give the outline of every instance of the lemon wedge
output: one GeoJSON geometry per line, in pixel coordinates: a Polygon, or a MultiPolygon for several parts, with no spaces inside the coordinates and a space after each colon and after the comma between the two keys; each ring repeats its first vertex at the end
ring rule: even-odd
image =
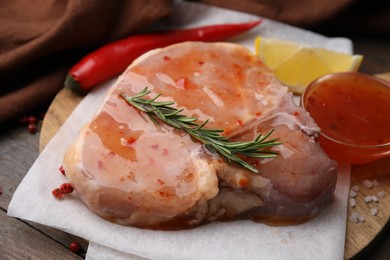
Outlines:
{"type": "Polygon", "coordinates": [[[317,48],[306,46],[301,44],[283,41],[276,39],[257,37],[255,41],[255,48],[256,54],[264,63],[268,67],[274,72],[276,77],[293,92],[301,95],[310,82],[326,74],[338,72],[357,71],[362,63],[363,55],[350,55],[321,48],[317,48]]]}

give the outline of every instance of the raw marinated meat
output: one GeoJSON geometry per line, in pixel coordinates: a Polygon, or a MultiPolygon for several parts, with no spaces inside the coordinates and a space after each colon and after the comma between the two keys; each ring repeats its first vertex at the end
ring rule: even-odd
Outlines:
{"type": "Polygon", "coordinates": [[[83,128],[74,143],[66,153],[63,164],[67,177],[74,187],[81,200],[93,211],[107,220],[121,224],[153,229],[178,229],[194,227],[211,221],[244,218],[258,220],[299,222],[313,217],[332,201],[337,175],[337,164],[328,158],[315,140],[320,130],[307,112],[293,102],[292,94],[276,80],[273,74],[248,50],[240,45],[229,43],[203,43],[187,42],[152,51],[140,57],[122,74],[109,92],[105,101],[91,122],[83,128]],[[199,118],[199,122],[209,121],[205,128],[224,129],[223,135],[234,141],[250,141],[260,134],[275,129],[271,137],[278,138],[284,144],[271,148],[279,153],[276,158],[264,159],[245,159],[259,170],[259,175],[235,164],[228,164],[218,156],[212,154],[200,143],[195,142],[186,134],[165,124],[156,124],[144,113],[129,105],[119,96],[122,92],[134,96],[147,86],[152,92],[150,98],[161,92],[158,101],[173,101],[186,115],[199,118]]]}

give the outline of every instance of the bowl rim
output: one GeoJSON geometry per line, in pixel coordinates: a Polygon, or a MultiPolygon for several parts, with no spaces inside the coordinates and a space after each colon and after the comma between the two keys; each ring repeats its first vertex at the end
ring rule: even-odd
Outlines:
{"type": "MultiPolygon", "coordinates": [[[[371,80],[375,81],[380,84],[390,88],[390,82],[380,78],[367,74],[359,72],[336,72],[332,73],[326,74],[316,79],[309,84],[301,96],[300,102],[303,109],[310,114],[307,110],[305,104],[305,97],[309,94],[310,90],[322,82],[336,77],[337,78],[345,76],[350,77],[362,77],[371,80]]],[[[353,148],[370,149],[378,149],[390,147],[390,142],[385,143],[376,145],[368,145],[356,144],[343,141],[333,138],[327,135],[320,129],[320,135],[327,139],[340,145],[348,146],[353,148]]],[[[316,120],[310,115],[314,121],[316,120]]]]}

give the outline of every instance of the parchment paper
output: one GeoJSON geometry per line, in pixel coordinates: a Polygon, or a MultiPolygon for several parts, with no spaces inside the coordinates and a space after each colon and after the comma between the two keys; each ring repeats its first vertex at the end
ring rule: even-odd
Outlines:
{"type": "MultiPolygon", "coordinates": [[[[75,137],[82,126],[91,119],[102,102],[108,88],[113,84],[114,80],[103,83],[86,96],[40,155],[15,192],[8,209],[8,215],[32,221],[56,228],[84,238],[90,241],[87,259],[140,259],[144,258],[159,259],[343,259],[347,214],[347,201],[349,186],[349,166],[341,165],[334,202],[316,218],[304,224],[287,227],[272,227],[247,221],[238,221],[226,223],[213,223],[190,230],[170,232],[145,230],[113,224],[102,219],[93,213],[73,194],[68,198],[60,201],[51,196],[51,191],[67,180],[58,171],[65,151],[75,137]]],[[[320,46],[347,53],[352,53],[352,43],[346,38],[332,39],[293,27],[265,19],[262,25],[232,41],[242,44],[253,50],[253,39],[258,35],[283,39],[304,43],[313,46],[320,46]]],[[[158,25],[162,27],[192,27],[208,24],[250,21],[259,18],[254,16],[232,11],[196,4],[177,1],[175,15],[171,20],[158,25]]]]}

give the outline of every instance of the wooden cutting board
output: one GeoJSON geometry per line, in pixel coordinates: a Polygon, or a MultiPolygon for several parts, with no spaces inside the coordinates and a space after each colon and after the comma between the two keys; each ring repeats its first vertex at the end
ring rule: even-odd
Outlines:
{"type": "MultiPolygon", "coordinates": [[[[360,188],[355,197],[356,206],[349,205],[348,210],[348,214],[345,249],[345,258],[349,259],[354,256],[371,243],[378,235],[389,220],[390,216],[390,157],[388,157],[369,164],[361,165],[352,165],[351,172],[351,186],[360,188]],[[357,214],[365,219],[355,224],[351,219],[352,215],[357,214]],[[363,184],[365,180],[374,181],[374,187],[368,188],[363,184]],[[365,202],[370,196],[376,196],[378,202],[365,202]],[[373,208],[377,208],[377,214],[374,216],[371,212],[373,208]],[[378,193],[384,192],[384,196],[382,199],[378,193]]],[[[64,89],[58,93],[48,110],[43,121],[40,133],[40,150],[42,151],[47,144],[55,134],[82,99],[82,97],[76,95],[68,89],[64,89]]],[[[378,76],[390,81],[390,73],[385,73],[378,76]]]]}

